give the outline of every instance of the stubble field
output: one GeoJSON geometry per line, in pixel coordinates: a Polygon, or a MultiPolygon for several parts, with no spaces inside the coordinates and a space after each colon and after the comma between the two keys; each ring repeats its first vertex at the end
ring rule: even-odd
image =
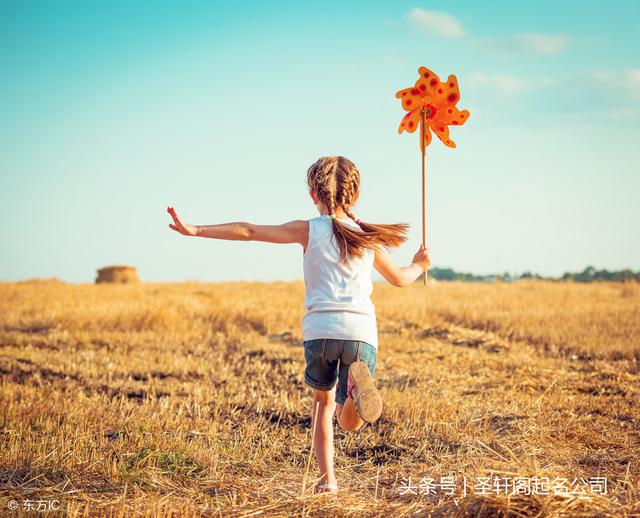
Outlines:
{"type": "Polygon", "coordinates": [[[318,472],[314,457],[305,477],[311,442],[311,390],[303,384],[304,359],[300,326],[304,297],[304,283],[201,283],[114,285],[69,285],[57,282],[0,283],[0,438],[0,515],[33,515],[36,501],[69,515],[114,516],[376,516],[569,516],[640,516],[640,287],[636,284],[586,284],[522,281],[491,284],[443,283],[399,289],[376,283],[374,301],[377,310],[380,344],[376,379],[386,404],[381,419],[355,433],[343,433],[336,424],[336,472],[343,491],[338,497],[311,494],[318,472]]]}

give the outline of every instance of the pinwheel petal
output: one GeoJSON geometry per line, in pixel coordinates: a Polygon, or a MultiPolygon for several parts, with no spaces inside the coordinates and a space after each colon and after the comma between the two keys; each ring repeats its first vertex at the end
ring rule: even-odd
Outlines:
{"type": "Polygon", "coordinates": [[[437,91],[438,95],[444,99],[442,103],[451,106],[455,105],[460,98],[460,94],[457,80],[456,76],[452,74],[448,76],[447,82],[441,84],[437,91]]]}
{"type": "Polygon", "coordinates": [[[413,87],[419,91],[421,96],[430,95],[431,97],[435,93],[437,86],[440,82],[440,78],[432,71],[425,67],[419,67],[419,72],[420,76],[413,87]]]}
{"type": "Polygon", "coordinates": [[[401,90],[396,93],[396,98],[402,99],[401,100],[403,108],[407,111],[412,111],[421,106],[422,97],[419,90],[414,87],[401,90]]]}
{"type": "Polygon", "coordinates": [[[405,96],[407,95],[407,93],[412,89],[410,88],[404,88],[406,89],[399,90],[395,95],[396,98],[401,99],[405,96]]]}
{"type": "Polygon", "coordinates": [[[419,127],[420,115],[420,111],[421,110],[417,109],[407,113],[402,119],[400,125],[398,129],[398,133],[405,131],[412,133],[419,127]]]}
{"type": "Polygon", "coordinates": [[[454,142],[450,139],[449,134],[449,127],[445,124],[439,124],[435,120],[430,126],[433,131],[444,144],[449,147],[455,148],[456,146],[454,142]]]}
{"type": "Polygon", "coordinates": [[[419,74],[422,79],[436,79],[439,83],[440,79],[439,76],[434,72],[427,68],[428,67],[421,66],[418,70],[419,74]]]}
{"type": "Polygon", "coordinates": [[[460,111],[454,106],[450,106],[439,111],[434,119],[439,123],[443,123],[447,125],[463,125],[468,119],[470,114],[468,110],[464,110],[460,111]]]}

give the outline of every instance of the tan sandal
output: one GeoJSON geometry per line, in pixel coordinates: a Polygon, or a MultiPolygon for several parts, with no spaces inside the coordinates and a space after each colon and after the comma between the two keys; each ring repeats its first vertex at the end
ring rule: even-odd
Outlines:
{"type": "Polygon", "coordinates": [[[323,493],[336,494],[339,490],[338,485],[336,484],[323,484],[315,486],[314,491],[316,493],[323,493]]]}
{"type": "Polygon", "coordinates": [[[362,361],[356,361],[350,365],[348,373],[350,383],[352,390],[348,391],[350,396],[354,399],[358,413],[363,420],[368,423],[373,423],[379,418],[382,412],[382,399],[380,394],[374,384],[372,376],[366,363],[362,361]]]}

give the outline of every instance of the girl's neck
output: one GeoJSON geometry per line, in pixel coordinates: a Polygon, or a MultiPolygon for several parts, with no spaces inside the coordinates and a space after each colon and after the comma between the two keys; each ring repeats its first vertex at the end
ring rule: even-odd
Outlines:
{"type": "MultiPolygon", "coordinates": [[[[336,217],[336,218],[343,219],[348,219],[348,217],[345,212],[341,209],[337,209],[334,213],[336,217]]],[[[329,214],[329,210],[324,208],[320,210],[320,215],[324,216],[328,216],[329,214]]]]}

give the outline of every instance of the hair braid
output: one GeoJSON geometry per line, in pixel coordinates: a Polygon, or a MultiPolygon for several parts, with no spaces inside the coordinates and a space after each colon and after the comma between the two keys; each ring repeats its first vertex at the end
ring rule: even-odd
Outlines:
{"type": "Polygon", "coordinates": [[[339,206],[337,199],[337,193],[338,185],[336,176],[337,164],[337,160],[331,161],[331,167],[327,171],[328,198],[325,202],[329,210],[329,214],[334,214],[336,210],[339,206]]]}
{"type": "Polygon", "coordinates": [[[376,249],[382,247],[397,247],[407,239],[408,224],[393,224],[389,225],[375,224],[368,224],[356,219],[351,209],[359,195],[360,173],[352,162],[341,156],[322,157],[311,166],[307,173],[307,182],[309,187],[326,206],[330,214],[334,214],[336,209],[341,208],[345,214],[360,226],[361,231],[355,230],[332,218],[333,234],[336,240],[340,253],[341,260],[345,261],[351,257],[362,258],[364,248],[376,249]]]}
{"type": "Polygon", "coordinates": [[[359,221],[355,216],[348,208],[344,207],[343,208],[344,212],[346,213],[348,217],[354,221],[355,223],[359,224],[359,221]]]}

